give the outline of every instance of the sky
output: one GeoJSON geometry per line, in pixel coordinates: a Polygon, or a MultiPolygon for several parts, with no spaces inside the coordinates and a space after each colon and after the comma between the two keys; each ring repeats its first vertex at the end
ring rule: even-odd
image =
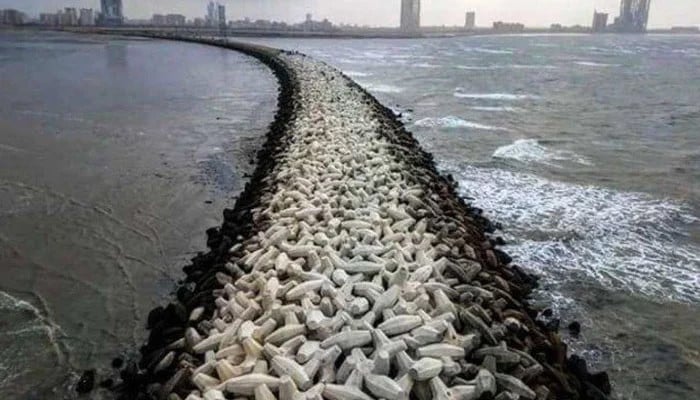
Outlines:
{"type": "MultiPolygon", "coordinates": [[[[477,12],[477,26],[490,26],[493,21],[524,22],[527,26],[540,27],[548,26],[553,23],[590,25],[594,8],[616,16],[619,12],[619,0],[422,0],[422,25],[464,25],[464,13],[469,9],[477,12]]],[[[399,20],[400,0],[218,0],[227,6],[227,19],[271,19],[292,22],[302,21],[307,12],[312,13],[315,19],[327,18],[336,23],[344,23],[377,26],[398,26],[399,20]]],[[[700,0],[652,0],[649,27],[660,27],[700,25],[700,0]]],[[[153,13],[179,13],[191,18],[204,16],[208,0],[123,0],[126,18],[143,19],[150,18],[153,13]]],[[[54,12],[61,7],[72,7],[99,8],[100,0],[0,0],[0,8],[16,8],[33,15],[43,12],[54,12]]]]}

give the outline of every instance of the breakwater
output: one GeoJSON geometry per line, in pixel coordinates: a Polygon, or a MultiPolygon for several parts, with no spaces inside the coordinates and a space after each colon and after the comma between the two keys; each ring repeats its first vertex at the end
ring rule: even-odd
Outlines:
{"type": "Polygon", "coordinates": [[[132,366],[123,371],[125,397],[139,395],[175,399],[271,398],[386,399],[416,398],[467,399],[604,398],[610,387],[605,374],[589,375],[581,358],[569,357],[554,328],[538,322],[538,313],[527,306],[526,298],[537,282],[497,249],[498,239],[490,237],[491,224],[456,195],[454,181],[437,173],[433,160],[388,109],[337,70],[301,55],[221,41],[190,40],[235,49],[260,59],[274,71],[280,82],[279,111],[258,158],[258,168],[234,209],[225,211],[222,227],[208,231],[210,252],[197,256],[185,270],[188,277],[170,306],[154,310],[149,317],[150,338],[142,349],[141,372],[132,366]]]}

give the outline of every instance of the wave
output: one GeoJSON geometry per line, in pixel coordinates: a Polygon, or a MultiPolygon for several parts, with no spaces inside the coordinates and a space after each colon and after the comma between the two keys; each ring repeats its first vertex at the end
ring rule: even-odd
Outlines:
{"type": "Polygon", "coordinates": [[[552,65],[535,65],[513,64],[507,65],[490,65],[486,66],[472,65],[458,65],[457,68],[467,70],[490,70],[513,69],[556,69],[559,67],[552,65]]]}
{"type": "Polygon", "coordinates": [[[372,76],[372,73],[363,72],[357,71],[353,71],[349,70],[347,71],[343,71],[344,74],[350,77],[367,77],[372,76]]]}
{"type": "Polygon", "coordinates": [[[426,118],[416,121],[414,125],[427,128],[467,128],[480,130],[501,131],[508,131],[509,129],[501,127],[490,126],[468,121],[452,116],[440,118],[426,118]]]}
{"type": "Polygon", "coordinates": [[[619,67],[622,65],[618,64],[613,64],[601,63],[589,61],[575,61],[574,64],[582,66],[592,67],[599,68],[604,68],[619,67]]]}
{"type": "Polygon", "coordinates": [[[499,106],[492,107],[484,106],[475,106],[469,108],[476,111],[493,112],[518,112],[523,111],[520,109],[515,107],[499,106]]]}
{"type": "Polygon", "coordinates": [[[659,199],[645,193],[623,192],[603,188],[552,181],[529,174],[468,166],[447,166],[448,171],[458,178],[461,192],[474,199],[472,204],[489,212],[488,217],[504,226],[504,236],[510,244],[505,249],[515,260],[551,281],[562,283],[591,279],[607,287],[644,295],[651,298],[683,302],[700,302],[700,247],[684,240],[692,226],[699,221],[687,205],[669,199],[659,199]]]}
{"type": "Polygon", "coordinates": [[[535,162],[554,166],[558,166],[555,161],[565,161],[572,162],[584,165],[592,165],[592,162],[582,156],[570,151],[560,150],[552,150],[542,145],[535,139],[520,139],[509,145],[499,147],[493,154],[493,158],[506,159],[510,159],[525,163],[535,162]]]}
{"type": "Polygon", "coordinates": [[[415,64],[411,64],[411,67],[416,68],[433,69],[442,67],[441,66],[441,65],[426,63],[417,63],[415,64]]]}
{"type": "Polygon", "coordinates": [[[497,100],[512,101],[532,99],[537,99],[541,98],[538,96],[526,94],[495,93],[463,93],[458,87],[454,94],[454,97],[461,98],[471,99],[490,100],[497,100]]]}
{"type": "Polygon", "coordinates": [[[387,93],[400,93],[404,91],[404,89],[396,86],[384,84],[364,83],[357,82],[363,87],[370,92],[387,93]]]}
{"type": "Polygon", "coordinates": [[[52,357],[60,364],[65,363],[65,350],[57,337],[64,335],[60,328],[31,303],[16,298],[7,293],[0,291],[0,353],[0,391],[36,368],[36,361],[41,360],[46,366],[50,365],[49,361],[52,357]]]}
{"type": "Polygon", "coordinates": [[[462,49],[468,52],[475,52],[489,54],[496,54],[501,55],[512,54],[515,52],[511,50],[501,49],[494,49],[479,47],[466,47],[462,49]]]}

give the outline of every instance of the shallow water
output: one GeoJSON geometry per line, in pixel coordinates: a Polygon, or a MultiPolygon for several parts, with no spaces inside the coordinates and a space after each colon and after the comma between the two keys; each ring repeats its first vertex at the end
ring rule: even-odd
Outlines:
{"type": "Polygon", "coordinates": [[[544,278],[536,301],[553,308],[562,318],[562,328],[575,319],[584,325],[581,339],[569,338],[572,349],[585,355],[595,368],[611,371],[616,397],[627,399],[690,399],[700,395],[700,111],[700,41],[694,36],[548,36],[544,35],[412,40],[256,40],[269,45],[302,51],[340,68],[398,113],[427,150],[434,154],[442,169],[456,178],[464,195],[504,227],[501,233],[508,241],[507,251],[520,263],[544,278]]]}
{"type": "Polygon", "coordinates": [[[256,61],[231,51],[183,43],[41,33],[37,34],[1,32],[0,45],[0,399],[37,399],[64,398],[79,371],[90,368],[108,369],[112,358],[126,351],[136,351],[145,337],[144,321],[149,310],[167,300],[187,260],[205,248],[205,230],[220,224],[222,209],[232,206],[253,166],[251,162],[276,109],[277,85],[271,73],[256,61]]]}

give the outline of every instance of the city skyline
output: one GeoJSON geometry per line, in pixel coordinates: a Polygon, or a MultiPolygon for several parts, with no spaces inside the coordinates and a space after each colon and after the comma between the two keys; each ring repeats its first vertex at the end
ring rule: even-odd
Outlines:
{"type": "MultiPolygon", "coordinates": [[[[587,0],[572,5],[566,0],[515,1],[511,0],[421,0],[421,25],[426,26],[446,25],[451,26],[463,26],[465,11],[476,11],[479,26],[490,26],[493,21],[517,21],[533,27],[545,27],[557,22],[566,25],[589,25],[593,9],[615,15],[619,13],[619,0],[587,0]]],[[[376,26],[399,26],[401,0],[377,2],[373,0],[330,1],[325,0],[224,0],[219,2],[226,6],[229,21],[246,18],[279,20],[289,22],[303,21],[307,13],[312,13],[318,19],[327,18],[336,23],[376,26]]],[[[153,14],[176,13],[192,18],[205,16],[207,0],[180,0],[176,2],[168,0],[152,0],[147,3],[134,0],[124,0],[124,15],[131,19],[150,19],[153,14]]],[[[652,2],[649,28],[668,27],[682,25],[700,25],[700,10],[693,4],[698,0],[678,0],[671,4],[664,2],[652,2]]],[[[37,17],[40,12],[54,12],[65,7],[100,9],[100,0],[0,0],[0,8],[16,8],[37,17]]]]}

